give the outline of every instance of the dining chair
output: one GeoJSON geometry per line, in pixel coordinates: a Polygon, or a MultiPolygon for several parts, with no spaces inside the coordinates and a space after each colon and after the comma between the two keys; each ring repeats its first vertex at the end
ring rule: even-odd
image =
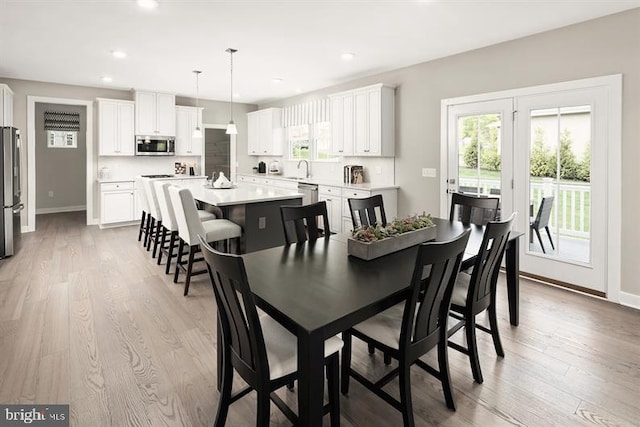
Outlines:
{"type": "Polygon", "coordinates": [[[349,198],[348,201],[354,230],[360,227],[381,225],[386,226],[387,224],[382,195],[378,194],[365,198],[349,198]]]}
{"type": "Polygon", "coordinates": [[[530,229],[536,233],[539,242],[542,250],[546,255],[546,251],[542,241],[540,233],[540,229],[544,228],[545,229],[551,245],[552,249],[556,250],[555,248],[550,231],[549,226],[548,226],[553,205],[554,201],[554,196],[546,196],[548,197],[543,197],[536,216],[534,220],[530,222],[530,229]]]}
{"type": "Polygon", "coordinates": [[[458,220],[464,223],[471,223],[479,225],[486,225],[487,222],[496,220],[499,207],[500,198],[494,197],[475,196],[459,193],[452,193],[450,215],[449,220],[458,220]]]}
{"type": "Polygon", "coordinates": [[[467,230],[463,234],[448,242],[427,242],[419,245],[407,300],[357,325],[343,333],[344,348],[342,352],[342,379],[341,390],[344,395],[348,394],[350,377],[355,379],[402,413],[404,426],[414,426],[411,392],[410,369],[414,363],[441,381],[446,403],[450,409],[455,410],[455,402],[449,369],[447,351],[447,321],[452,292],[460,267],[469,236],[471,230],[467,230]],[[380,350],[386,355],[398,360],[398,367],[375,382],[368,379],[351,367],[351,357],[352,337],[356,337],[380,350]],[[438,348],[438,370],[419,359],[434,347],[438,348]],[[399,375],[400,401],[382,389],[382,388],[399,375]],[[424,277],[424,271],[428,271],[428,277],[424,277]]]}
{"type": "Polygon", "coordinates": [[[499,334],[496,310],[496,287],[501,261],[504,255],[515,213],[508,219],[501,222],[488,222],[483,237],[471,274],[461,271],[456,280],[451,301],[450,315],[456,322],[449,329],[448,333],[450,337],[462,328],[465,328],[467,348],[449,340],[449,346],[469,356],[473,378],[478,383],[483,383],[483,378],[480,367],[476,334],[476,329],[491,334],[496,352],[499,357],[505,357],[499,334]],[[489,321],[489,327],[484,326],[476,323],[476,316],[487,310],[489,321]]]}
{"type": "Polygon", "coordinates": [[[170,186],[169,191],[170,198],[173,208],[178,229],[179,243],[173,282],[177,283],[180,270],[184,271],[186,276],[184,290],[184,296],[188,295],[190,281],[192,276],[206,273],[206,270],[193,271],[194,263],[204,260],[202,258],[195,258],[196,253],[200,252],[199,236],[203,237],[206,242],[213,242],[224,241],[227,248],[229,239],[238,239],[237,246],[239,250],[242,230],[240,226],[226,219],[213,219],[204,222],[200,220],[193,195],[189,189],[170,186]],[[184,254],[188,256],[187,260],[183,261],[184,254]]]}
{"type": "MultiPolygon", "coordinates": [[[[219,403],[214,426],[224,426],[227,417],[229,406],[253,390],[257,392],[257,407],[256,426],[268,426],[270,418],[270,399],[293,424],[297,424],[297,416],[273,391],[289,384],[297,378],[297,338],[280,324],[268,315],[259,316],[247,276],[242,256],[221,253],[211,248],[205,240],[199,237],[199,242],[202,249],[213,288],[223,336],[219,343],[224,353],[222,357],[223,365],[219,403]],[[231,395],[234,371],[249,385],[247,387],[231,395]]],[[[325,407],[325,414],[329,412],[332,427],[340,424],[339,391],[339,351],[343,346],[343,341],[336,335],[327,339],[324,344],[324,352],[328,390],[328,403],[325,407]]]]}
{"type": "Polygon", "coordinates": [[[302,206],[280,206],[281,218],[285,234],[285,238],[286,244],[301,243],[307,240],[312,241],[323,235],[327,239],[330,235],[330,231],[326,203],[324,200],[316,203],[302,206]],[[322,228],[318,228],[318,218],[320,217],[322,228]]]}

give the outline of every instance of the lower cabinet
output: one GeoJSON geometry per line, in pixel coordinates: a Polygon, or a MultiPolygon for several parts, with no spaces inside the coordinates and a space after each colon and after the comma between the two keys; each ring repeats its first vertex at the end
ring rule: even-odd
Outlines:
{"type": "Polygon", "coordinates": [[[100,183],[101,205],[100,226],[126,222],[130,222],[136,219],[134,211],[135,206],[134,183],[131,181],[124,181],[120,182],[100,183]]]}
{"type": "Polygon", "coordinates": [[[342,205],[341,188],[332,186],[318,185],[318,201],[325,201],[327,208],[328,219],[331,232],[338,233],[342,231],[342,205]]]}

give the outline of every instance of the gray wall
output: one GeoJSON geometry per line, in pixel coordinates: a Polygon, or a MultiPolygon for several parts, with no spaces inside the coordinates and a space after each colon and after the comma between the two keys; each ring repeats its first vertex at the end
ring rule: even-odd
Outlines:
{"type": "Polygon", "coordinates": [[[622,154],[623,194],[633,195],[622,199],[622,291],[640,296],[640,263],[636,262],[640,254],[640,228],[636,224],[637,213],[640,209],[640,198],[635,197],[636,183],[640,181],[640,169],[637,165],[640,157],[640,8],[629,11],[547,32],[373,76],[260,107],[293,104],[335,92],[380,82],[396,85],[396,154],[395,183],[400,186],[398,215],[424,211],[439,214],[439,179],[421,177],[421,167],[440,168],[440,107],[442,99],[619,73],[623,74],[623,97],[622,154]]]}
{"type": "Polygon", "coordinates": [[[85,206],[86,200],[86,108],[82,106],[76,106],[40,103],[36,103],[35,109],[36,155],[36,209],[52,209],[63,211],[67,208],[85,206]],[[47,146],[46,132],[44,128],[44,115],[45,111],[76,113],[80,114],[80,129],[77,140],[77,148],[51,148],[47,146]],[[53,191],[53,197],[48,196],[49,191],[53,191]]]}

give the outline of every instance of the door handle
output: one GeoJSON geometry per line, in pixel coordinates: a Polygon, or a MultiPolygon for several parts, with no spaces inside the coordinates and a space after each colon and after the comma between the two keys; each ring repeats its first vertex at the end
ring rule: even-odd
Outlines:
{"type": "Polygon", "coordinates": [[[21,203],[17,209],[13,209],[13,211],[11,211],[15,214],[18,213],[24,209],[24,204],[21,203]]]}

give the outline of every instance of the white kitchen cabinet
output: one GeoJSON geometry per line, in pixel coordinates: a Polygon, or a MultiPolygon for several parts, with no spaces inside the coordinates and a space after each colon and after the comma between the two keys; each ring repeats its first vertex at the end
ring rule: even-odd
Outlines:
{"type": "Polygon", "coordinates": [[[247,136],[248,144],[248,154],[266,156],[283,154],[283,130],[281,122],[282,112],[282,108],[269,108],[248,113],[247,114],[248,132],[247,136]]]}
{"type": "Polygon", "coordinates": [[[318,201],[325,201],[327,207],[327,211],[330,229],[333,233],[338,233],[342,231],[342,205],[341,188],[337,187],[322,185],[318,185],[318,201]]]}
{"type": "Polygon", "coordinates": [[[97,99],[98,107],[99,149],[99,155],[108,156],[134,156],[135,137],[134,132],[134,102],[99,98],[97,99]]]}
{"type": "Polygon", "coordinates": [[[4,84],[0,84],[0,127],[10,127],[14,126],[13,115],[13,92],[8,86],[4,84]]]}
{"type": "Polygon", "coordinates": [[[104,182],[100,184],[101,204],[100,226],[107,226],[113,224],[125,222],[130,222],[135,220],[135,204],[134,183],[131,181],[121,181],[119,182],[104,182]]]}
{"type": "Polygon", "coordinates": [[[203,152],[203,137],[193,137],[193,133],[196,126],[200,127],[204,136],[204,130],[202,126],[202,108],[179,106],[175,106],[176,116],[176,130],[175,155],[192,156],[202,156],[203,152]]]}
{"type": "Polygon", "coordinates": [[[394,129],[395,125],[394,110],[394,97],[395,91],[393,87],[381,84],[378,84],[330,95],[332,110],[332,141],[334,154],[360,156],[394,156],[394,129]]]}
{"type": "Polygon", "coordinates": [[[332,137],[331,154],[346,156],[353,154],[354,138],[353,121],[354,108],[353,110],[354,97],[352,93],[334,96],[331,97],[331,129],[332,137]]]}
{"type": "Polygon", "coordinates": [[[147,136],[176,136],[176,124],[175,95],[161,93],[145,92],[135,92],[135,134],[147,136]]]}

